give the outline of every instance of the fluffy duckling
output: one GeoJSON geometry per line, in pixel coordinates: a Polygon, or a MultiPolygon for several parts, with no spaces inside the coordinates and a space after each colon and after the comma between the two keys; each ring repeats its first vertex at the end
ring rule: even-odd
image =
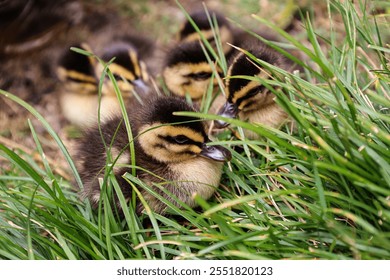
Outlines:
{"type": "MultiPolygon", "coordinates": [[[[150,93],[150,89],[148,84],[149,80],[149,75],[145,63],[139,58],[137,49],[132,45],[126,42],[116,42],[105,49],[101,57],[103,61],[108,62],[113,58],[116,59],[110,64],[109,68],[113,75],[124,97],[131,97],[135,93],[142,95],[146,95],[150,93]]],[[[110,94],[114,93],[113,85],[106,76],[102,91],[103,94],[110,94]]],[[[96,74],[99,78],[103,71],[103,65],[99,63],[95,67],[96,74]]]]}
{"type": "MultiPolygon", "coordinates": [[[[194,108],[180,98],[174,97],[153,97],[144,104],[134,109],[129,114],[132,132],[134,139],[136,165],[140,167],[137,171],[137,176],[162,196],[177,206],[179,206],[174,199],[153,185],[160,184],[187,205],[191,207],[197,206],[193,195],[198,194],[204,199],[210,198],[219,184],[221,175],[223,162],[231,158],[230,152],[221,146],[210,146],[203,122],[193,117],[175,116],[172,112],[183,111],[193,112],[194,108]]],[[[128,134],[121,118],[117,117],[106,122],[101,127],[104,140],[108,148],[104,145],[99,131],[96,127],[87,131],[79,146],[78,153],[81,157],[80,168],[80,173],[84,186],[83,196],[89,199],[94,206],[98,204],[100,197],[100,189],[98,179],[103,177],[108,152],[116,163],[112,169],[120,185],[125,198],[129,200],[132,196],[132,188],[122,176],[127,172],[131,173],[131,168],[125,165],[131,165],[128,134]]],[[[144,190],[140,190],[143,196],[153,211],[160,213],[164,213],[168,207],[164,203],[144,190]]],[[[144,209],[143,205],[138,201],[136,208],[138,213],[144,209]]]]}
{"type": "MultiPolygon", "coordinates": [[[[87,127],[92,125],[98,121],[98,110],[100,102],[100,119],[103,120],[121,112],[115,91],[112,83],[107,76],[103,80],[101,100],[99,101],[98,88],[99,81],[104,69],[103,65],[92,56],[88,57],[72,51],[68,51],[61,61],[57,72],[59,79],[63,82],[64,86],[63,91],[60,98],[60,102],[63,114],[67,120],[76,125],[83,127],[87,127]]],[[[149,79],[145,64],[139,60],[135,48],[130,44],[122,42],[116,42],[105,49],[101,57],[103,61],[107,62],[115,58],[109,67],[115,78],[122,95],[126,103],[132,103],[134,92],[145,97],[149,92],[149,88],[147,84],[149,79]]],[[[81,47],[91,52],[90,48],[86,45],[82,43],[81,47]]]]}
{"type": "MultiPolygon", "coordinates": [[[[169,50],[165,62],[165,66],[163,72],[163,77],[166,85],[173,94],[184,97],[187,93],[193,101],[200,101],[205,93],[206,93],[211,81],[217,90],[217,80],[210,81],[213,71],[200,44],[200,36],[191,23],[187,19],[178,33],[179,43],[169,50]]],[[[232,28],[229,23],[223,15],[214,11],[209,11],[211,19],[215,18],[218,24],[219,35],[225,56],[230,58],[236,51],[227,43],[231,43],[238,46],[247,45],[252,41],[258,45],[263,45],[263,43],[246,33],[232,28]]],[[[191,18],[208,41],[215,47],[215,42],[214,33],[210,24],[209,18],[204,10],[199,10],[190,14],[191,18]]],[[[216,113],[216,107],[221,106],[224,102],[224,98],[218,95],[210,111],[212,113],[216,113]]],[[[219,68],[217,63],[215,63],[219,76],[223,76],[222,70],[219,68]]]]}
{"type": "MultiPolygon", "coordinates": [[[[237,116],[242,120],[258,124],[264,124],[273,127],[279,127],[286,121],[287,115],[285,111],[276,104],[274,95],[263,85],[258,81],[239,78],[226,78],[226,85],[227,98],[226,102],[217,114],[226,117],[233,118],[237,116]]],[[[228,77],[241,75],[257,77],[264,79],[268,78],[270,74],[265,70],[251,60],[247,55],[242,52],[238,52],[232,59],[228,71],[228,77]]],[[[284,69],[289,68],[289,64],[280,54],[273,50],[264,46],[258,47],[247,48],[249,52],[259,59],[284,69]]],[[[221,121],[215,121],[214,123],[217,128],[222,128],[228,126],[228,123],[221,121]]],[[[245,135],[249,138],[254,139],[258,138],[258,135],[246,130],[245,135]]]]}
{"type": "MultiPolygon", "coordinates": [[[[67,120],[76,125],[81,126],[89,124],[96,117],[98,105],[98,81],[93,66],[92,58],[69,50],[61,59],[57,71],[57,75],[59,79],[63,84],[62,90],[60,96],[60,102],[62,113],[67,120]]],[[[84,45],[84,48],[89,48],[84,45]]],[[[82,46],[78,46],[77,47],[82,48],[82,46]]]]}
{"type": "MultiPolygon", "coordinates": [[[[201,101],[203,96],[207,91],[211,82],[216,90],[217,86],[217,79],[211,80],[213,71],[202,48],[200,43],[201,37],[190,22],[186,20],[177,35],[178,39],[178,43],[169,50],[165,60],[163,75],[164,80],[167,87],[173,94],[184,97],[188,94],[194,102],[201,101]]],[[[198,10],[189,15],[199,29],[214,48],[216,48],[214,34],[207,15],[204,10],[198,10]]],[[[210,10],[209,14],[212,20],[214,16],[218,24],[219,33],[224,52],[229,52],[231,48],[227,43],[233,40],[231,29],[229,23],[222,14],[210,10]]],[[[215,67],[221,77],[222,71],[216,62],[215,67]]],[[[212,60],[213,58],[209,52],[209,56],[212,60]]]]}

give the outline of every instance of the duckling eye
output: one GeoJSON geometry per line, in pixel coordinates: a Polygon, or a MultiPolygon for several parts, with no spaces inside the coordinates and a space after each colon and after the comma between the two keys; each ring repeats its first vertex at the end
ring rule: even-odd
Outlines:
{"type": "Polygon", "coordinates": [[[188,76],[196,80],[206,80],[210,78],[212,74],[209,72],[199,72],[197,73],[193,73],[189,75],[188,76]]]}
{"type": "Polygon", "coordinates": [[[122,77],[120,75],[116,74],[113,73],[113,77],[114,77],[116,81],[121,81],[122,79],[122,77]]]}
{"type": "Polygon", "coordinates": [[[254,96],[262,90],[263,86],[259,86],[257,87],[256,87],[247,92],[246,97],[247,98],[253,97],[254,96]]]}
{"type": "Polygon", "coordinates": [[[236,109],[234,106],[229,106],[226,110],[227,113],[231,114],[235,113],[236,109]]]}
{"type": "Polygon", "coordinates": [[[122,77],[122,76],[117,74],[113,74],[113,76],[117,82],[124,81],[130,84],[133,84],[133,81],[130,80],[122,77]]]}
{"type": "Polygon", "coordinates": [[[177,135],[179,136],[175,136],[171,138],[177,143],[180,144],[184,144],[188,142],[189,140],[190,139],[183,135],[177,135]]]}

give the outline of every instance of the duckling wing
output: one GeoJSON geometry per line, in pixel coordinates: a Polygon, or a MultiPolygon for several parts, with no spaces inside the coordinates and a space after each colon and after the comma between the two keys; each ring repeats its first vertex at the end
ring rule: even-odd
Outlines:
{"type": "Polygon", "coordinates": [[[131,160],[129,145],[128,134],[122,119],[118,117],[110,120],[102,124],[101,130],[96,126],[87,130],[84,136],[80,142],[77,149],[79,160],[78,164],[80,176],[84,185],[84,189],[82,195],[90,200],[92,204],[96,206],[100,198],[100,191],[99,178],[104,178],[104,175],[108,168],[112,169],[120,185],[125,196],[130,195],[131,191],[125,187],[127,184],[122,177],[124,173],[132,169],[124,166],[130,164],[131,160]]]}

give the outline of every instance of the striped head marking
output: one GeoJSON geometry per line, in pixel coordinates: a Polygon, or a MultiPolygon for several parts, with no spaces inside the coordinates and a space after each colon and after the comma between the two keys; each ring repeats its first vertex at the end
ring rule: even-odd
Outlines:
{"type": "MultiPolygon", "coordinates": [[[[177,46],[170,51],[166,57],[165,66],[163,73],[164,80],[169,90],[174,94],[178,96],[186,96],[187,93],[193,100],[200,99],[206,93],[210,83],[216,86],[218,81],[215,78],[211,81],[213,71],[199,42],[192,42],[190,43],[184,43],[177,46]]],[[[219,68],[218,72],[222,72],[219,68]]]]}
{"type": "MultiPolygon", "coordinates": [[[[149,76],[144,62],[140,60],[134,47],[130,44],[119,42],[121,43],[115,43],[107,48],[101,57],[105,62],[109,62],[114,58],[113,62],[108,66],[115,79],[121,92],[125,96],[132,96],[134,90],[139,94],[146,94],[149,92],[149,88],[147,84],[149,80],[149,76]]],[[[103,94],[115,94],[113,86],[107,76],[103,88],[103,94]]],[[[100,74],[103,70],[103,67],[100,65],[97,70],[100,74]]]]}
{"type": "Polygon", "coordinates": [[[177,163],[192,159],[199,156],[205,157],[217,161],[224,161],[228,156],[227,150],[220,146],[211,146],[215,148],[207,146],[208,139],[203,122],[196,118],[190,117],[173,115],[174,112],[183,111],[195,112],[193,108],[187,104],[184,100],[172,97],[165,97],[151,103],[147,114],[139,116],[144,123],[139,130],[139,142],[145,153],[157,161],[165,163],[177,163]]]}

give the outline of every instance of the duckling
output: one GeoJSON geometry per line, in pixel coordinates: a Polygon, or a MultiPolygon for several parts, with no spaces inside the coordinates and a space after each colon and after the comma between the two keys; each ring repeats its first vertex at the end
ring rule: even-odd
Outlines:
{"type": "MultiPolygon", "coordinates": [[[[194,195],[198,195],[205,199],[209,199],[219,185],[223,163],[231,158],[230,152],[222,146],[210,146],[203,122],[196,118],[172,115],[178,111],[184,111],[195,112],[194,108],[180,98],[156,96],[147,100],[143,106],[139,105],[128,112],[134,141],[136,165],[141,167],[137,169],[137,176],[162,196],[177,206],[179,206],[172,197],[157,188],[154,184],[162,184],[171,193],[190,207],[196,207],[194,195]]],[[[96,127],[88,129],[78,148],[78,155],[82,156],[79,166],[81,178],[84,184],[83,196],[89,199],[94,207],[100,201],[100,189],[98,179],[103,177],[107,159],[107,154],[111,154],[112,160],[117,162],[112,169],[119,183],[124,196],[128,201],[132,196],[132,188],[122,176],[127,172],[131,172],[131,168],[125,165],[131,164],[128,134],[121,118],[117,116],[101,125],[102,135],[96,127]],[[101,137],[109,147],[106,149],[101,137]]],[[[140,190],[143,196],[153,211],[164,214],[168,207],[153,195],[144,190],[140,190]]],[[[138,213],[142,212],[144,206],[138,201],[136,208],[138,213]]],[[[115,204],[120,207],[116,198],[115,204]]]]}
{"type": "MultiPolygon", "coordinates": [[[[61,95],[60,102],[63,114],[67,120],[78,126],[89,126],[97,122],[98,118],[98,110],[100,101],[100,121],[108,118],[115,114],[120,114],[120,109],[113,85],[107,76],[103,80],[101,101],[99,100],[98,89],[98,84],[104,68],[93,56],[88,57],[75,52],[69,51],[64,56],[61,61],[57,72],[60,80],[64,83],[63,93],[61,95]]],[[[144,97],[149,93],[149,89],[148,84],[149,78],[145,64],[139,60],[135,48],[130,44],[123,42],[115,42],[105,49],[102,55],[102,60],[107,62],[115,58],[109,67],[127,104],[133,102],[133,93],[135,92],[144,97]]],[[[88,51],[92,52],[88,45],[82,43],[81,47],[88,51]]]]}
{"type": "MultiPolygon", "coordinates": [[[[211,81],[214,87],[214,94],[216,94],[218,88],[216,79],[211,80],[213,70],[208,61],[200,42],[200,36],[191,23],[187,19],[184,23],[177,36],[179,43],[170,49],[166,58],[163,73],[163,78],[168,89],[174,94],[182,97],[188,94],[194,102],[200,101],[208,88],[211,81]]],[[[259,45],[264,45],[262,43],[251,36],[241,31],[232,28],[229,23],[223,15],[214,11],[209,12],[211,18],[215,18],[218,24],[219,35],[223,48],[225,57],[231,57],[236,51],[228,43],[240,46],[249,44],[249,42],[259,45]]],[[[191,18],[203,34],[206,39],[215,47],[214,33],[211,26],[206,12],[203,10],[190,13],[191,18]]],[[[224,103],[224,99],[222,95],[218,95],[215,99],[210,111],[212,113],[216,113],[218,108],[224,103]]],[[[216,62],[215,66],[219,76],[223,77],[223,71],[216,62]]],[[[208,57],[212,58],[211,53],[208,57]]]]}
{"type": "MultiPolygon", "coordinates": [[[[63,85],[60,96],[60,104],[62,113],[65,118],[72,123],[78,126],[91,125],[97,117],[97,109],[99,105],[98,94],[98,80],[95,74],[94,67],[94,58],[75,52],[68,50],[61,59],[57,71],[57,76],[63,85]]],[[[89,50],[89,46],[81,45],[76,46],[80,48],[89,50]]]]}
{"type": "MultiPolygon", "coordinates": [[[[241,119],[251,123],[262,124],[277,128],[281,126],[287,119],[287,114],[275,101],[275,96],[263,85],[257,81],[239,78],[226,78],[226,85],[227,99],[225,105],[219,110],[218,114],[224,117],[233,118],[237,116],[241,119]]],[[[228,69],[228,77],[242,75],[256,77],[266,79],[269,75],[266,70],[257,65],[243,52],[239,52],[233,58],[228,69]]],[[[289,69],[290,65],[279,53],[265,46],[247,47],[247,50],[257,58],[284,69],[289,69]]],[[[229,123],[219,120],[214,122],[216,128],[225,128],[229,123]]],[[[258,135],[250,131],[245,131],[246,138],[257,139],[258,135]]]]}
{"type": "MultiPolygon", "coordinates": [[[[109,67],[115,78],[119,88],[120,88],[122,95],[127,96],[132,96],[134,92],[135,92],[141,95],[146,95],[150,93],[150,89],[148,84],[149,80],[149,74],[145,63],[139,58],[137,49],[131,44],[122,42],[118,42],[112,45],[105,49],[101,58],[103,61],[107,62],[114,58],[116,58],[109,67]]],[[[113,93],[114,91],[113,85],[107,76],[102,89],[103,93],[113,93]]],[[[102,74],[103,67],[100,63],[95,65],[97,77],[102,74]]]]}

